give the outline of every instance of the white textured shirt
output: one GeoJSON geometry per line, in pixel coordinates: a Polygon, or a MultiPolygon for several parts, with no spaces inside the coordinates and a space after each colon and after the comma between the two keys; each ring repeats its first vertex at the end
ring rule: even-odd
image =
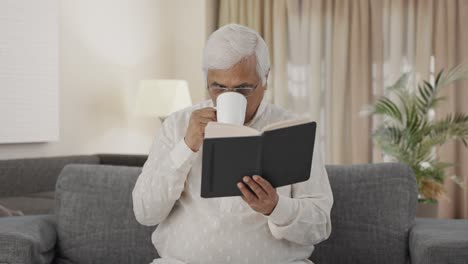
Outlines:
{"type": "MultiPolygon", "coordinates": [[[[164,121],[153,142],[147,159],[138,178],[132,194],[134,213],[138,222],[147,226],[158,225],[152,236],[152,241],[161,258],[152,263],[188,263],[192,264],[229,263],[252,263],[256,264],[293,263],[312,263],[309,258],[316,244],[328,238],[331,231],[330,215],[333,199],[327,173],[322,160],[319,139],[315,142],[310,179],[306,181],[276,188],[279,198],[278,204],[269,216],[256,212],[240,197],[204,198],[200,197],[202,153],[202,146],[198,152],[194,152],[186,145],[184,138],[192,110],[213,106],[211,99],[172,114],[164,121]]],[[[263,99],[253,119],[246,125],[259,130],[271,123],[294,118],[294,114],[267,102],[263,99]]]]}

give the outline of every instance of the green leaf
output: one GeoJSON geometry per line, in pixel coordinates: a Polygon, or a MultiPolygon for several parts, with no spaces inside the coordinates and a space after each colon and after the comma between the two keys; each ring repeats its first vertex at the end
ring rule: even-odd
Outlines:
{"type": "Polygon", "coordinates": [[[376,114],[383,115],[391,118],[397,121],[401,122],[402,114],[397,105],[388,98],[386,97],[381,97],[376,103],[372,113],[376,114]]]}
{"type": "Polygon", "coordinates": [[[442,77],[443,70],[443,68],[437,75],[435,81],[435,87],[437,87],[440,81],[441,75],[442,77]]]}
{"type": "Polygon", "coordinates": [[[375,104],[371,106],[371,114],[381,115],[384,120],[372,134],[375,145],[379,147],[387,155],[394,157],[399,161],[407,164],[414,170],[418,183],[423,179],[429,179],[442,183],[445,176],[445,169],[454,165],[436,160],[434,156],[434,148],[452,140],[459,140],[468,148],[468,115],[464,113],[455,113],[436,120],[428,120],[428,113],[430,109],[434,109],[441,101],[447,99],[443,96],[437,96],[442,88],[457,80],[468,79],[468,64],[463,64],[437,73],[434,84],[424,81],[416,86],[415,92],[411,92],[408,87],[409,73],[404,74],[391,86],[386,89],[386,96],[379,97],[375,104]],[[428,162],[431,166],[427,168],[421,168],[421,162],[428,162]]]}
{"type": "Polygon", "coordinates": [[[390,91],[398,90],[402,90],[406,91],[407,90],[406,88],[409,80],[410,74],[411,73],[403,73],[400,78],[391,86],[386,89],[390,91]]]}
{"type": "Polygon", "coordinates": [[[434,122],[431,127],[431,138],[434,144],[441,145],[452,139],[459,139],[465,144],[468,137],[468,115],[463,113],[457,113],[453,114],[450,114],[443,118],[434,122]]]}

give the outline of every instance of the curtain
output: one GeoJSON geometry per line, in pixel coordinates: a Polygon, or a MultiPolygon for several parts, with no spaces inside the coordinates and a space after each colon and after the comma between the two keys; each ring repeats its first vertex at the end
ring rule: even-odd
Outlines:
{"type": "Polygon", "coordinates": [[[286,94],[284,89],[273,89],[274,85],[285,87],[287,83],[287,79],[285,75],[288,58],[287,23],[286,8],[286,0],[237,0],[233,1],[229,0],[219,0],[219,7],[218,28],[229,23],[238,23],[249,27],[255,30],[263,37],[269,48],[271,65],[266,94],[270,101],[282,106],[286,106],[285,100],[286,94]]]}
{"type": "MultiPolygon", "coordinates": [[[[431,38],[435,63],[435,70],[446,69],[462,63],[468,63],[468,32],[467,28],[468,22],[468,1],[464,0],[448,0],[446,1],[434,1],[432,8],[433,25],[431,38]]],[[[445,218],[468,218],[468,150],[460,143],[450,143],[440,149],[438,153],[440,158],[456,164],[455,168],[450,170],[448,173],[456,175],[462,179],[462,188],[456,185],[453,181],[449,180],[445,181],[445,186],[448,191],[448,199],[444,199],[439,202],[439,216],[445,218]]],[[[468,105],[466,102],[468,98],[468,81],[462,81],[444,89],[443,95],[447,97],[446,102],[439,107],[436,114],[444,117],[447,113],[460,112],[468,113],[468,105]]]]}
{"type": "MultiPolygon", "coordinates": [[[[326,163],[342,164],[378,162],[383,160],[382,153],[372,145],[371,133],[381,120],[360,115],[363,106],[370,104],[384,92],[384,88],[394,83],[403,72],[414,71],[418,73],[412,81],[433,78],[434,72],[468,61],[468,30],[462,26],[468,24],[468,0],[448,0],[444,1],[430,0],[421,1],[415,0],[274,0],[220,0],[218,26],[230,23],[244,24],[257,30],[265,39],[270,49],[272,64],[267,95],[271,102],[299,113],[310,116],[319,121],[320,139],[324,142],[326,163]]],[[[449,198],[439,202],[439,217],[450,218],[468,218],[468,164],[464,164],[468,157],[468,151],[462,144],[449,143],[438,151],[439,159],[459,164],[451,172],[462,178],[465,189],[459,188],[449,178],[445,184],[449,198]]],[[[466,80],[444,90],[448,100],[436,110],[439,116],[456,111],[468,112],[468,104],[462,104],[468,97],[468,84],[466,80]]]]}
{"type": "MultiPolygon", "coordinates": [[[[468,61],[468,31],[462,25],[468,25],[468,0],[447,0],[443,1],[433,0],[418,1],[414,0],[386,0],[381,2],[383,11],[382,22],[383,42],[382,49],[384,59],[377,64],[382,64],[383,82],[383,87],[389,85],[395,81],[402,72],[412,70],[418,72],[417,77],[413,81],[433,79],[435,74],[442,69],[447,69],[468,61]]],[[[439,200],[439,218],[468,218],[468,165],[464,163],[468,157],[466,148],[459,142],[450,142],[437,150],[438,159],[457,164],[454,168],[447,169],[446,176],[457,175],[461,180],[462,189],[454,181],[447,177],[445,181],[445,187],[447,191],[447,197],[439,200]]],[[[468,106],[464,102],[468,97],[468,84],[466,80],[444,88],[442,95],[448,98],[436,108],[436,116],[442,117],[449,113],[460,112],[468,112],[468,106]]]]}

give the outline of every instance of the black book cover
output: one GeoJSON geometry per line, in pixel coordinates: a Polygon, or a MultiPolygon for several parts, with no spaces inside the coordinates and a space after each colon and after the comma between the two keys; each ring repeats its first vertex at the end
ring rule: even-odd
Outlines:
{"type": "Polygon", "coordinates": [[[303,124],[267,131],[260,135],[256,136],[241,137],[209,138],[204,139],[203,150],[201,196],[205,198],[232,196],[242,196],[236,184],[242,181],[242,176],[260,175],[270,182],[274,188],[309,180],[310,175],[316,130],[316,121],[303,124]]]}

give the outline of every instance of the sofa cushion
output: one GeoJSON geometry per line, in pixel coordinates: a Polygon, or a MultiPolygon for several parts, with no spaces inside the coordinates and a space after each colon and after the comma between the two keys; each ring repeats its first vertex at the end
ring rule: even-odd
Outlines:
{"type": "Polygon", "coordinates": [[[331,263],[338,264],[357,263],[364,264],[407,263],[409,256],[408,240],[409,230],[413,224],[417,201],[417,187],[414,175],[408,166],[400,164],[387,164],[352,165],[348,166],[327,166],[327,170],[334,197],[334,203],[331,214],[332,231],[329,239],[317,245],[311,259],[316,263],[331,263]]]}
{"type": "Polygon", "coordinates": [[[410,233],[411,261],[412,264],[440,263],[468,263],[468,221],[464,219],[440,219],[418,218],[410,233]]]}
{"type": "Polygon", "coordinates": [[[151,234],[155,228],[142,226],[136,220],[133,212],[132,191],[137,178],[142,168],[136,167],[101,165],[78,165],[72,164],[66,166],[60,175],[56,189],[56,199],[57,229],[59,242],[57,255],[59,263],[140,263],[149,263],[158,255],[151,241],[151,234]]]}
{"type": "Polygon", "coordinates": [[[51,215],[36,215],[32,216],[16,216],[0,218],[0,263],[10,263],[14,264],[25,263],[34,263],[38,264],[47,263],[51,263],[54,257],[54,249],[56,241],[55,216],[51,215]]]}

